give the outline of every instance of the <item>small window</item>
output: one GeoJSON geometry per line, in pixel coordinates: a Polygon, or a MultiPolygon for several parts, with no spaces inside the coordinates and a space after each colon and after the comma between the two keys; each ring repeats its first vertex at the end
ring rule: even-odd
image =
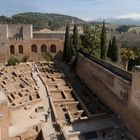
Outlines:
{"type": "Polygon", "coordinates": [[[31,52],[37,53],[37,44],[36,46],[35,44],[31,46],[31,52]]]}
{"type": "Polygon", "coordinates": [[[50,47],[50,52],[52,53],[56,53],[56,45],[52,44],[50,47]]]}
{"type": "Polygon", "coordinates": [[[23,46],[21,45],[19,45],[19,53],[22,54],[23,54],[23,46]]]}
{"type": "Polygon", "coordinates": [[[10,54],[15,54],[15,49],[14,45],[11,45],[10,48],[10,54]]]}
{"type": "Polygon", "coordinates": [[[42,45],[41,47],[41,51],[42,53],[46,53],[47,51],[47,46],[46,45],[42,45]]]}

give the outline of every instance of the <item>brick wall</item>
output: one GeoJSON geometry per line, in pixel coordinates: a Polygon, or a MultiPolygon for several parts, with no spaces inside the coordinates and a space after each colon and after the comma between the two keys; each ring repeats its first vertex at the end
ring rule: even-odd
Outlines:
{"type": "MultiPolygon", "coordinates": [[[[46,45],[47,49],[47,53],[48,51],[55,59],[55,57],[57,58],[61,58],[62,53],[63,49],[63,42],[62,40],[54,39],[32,39],[30,40],[10,40],[6,42],[3,53],[4,55],[4,57],[2,61],[0,58],[0,62],[4,62],[8,60],[8,59],[11,55],[16,56],[20,61],[25,55],[29,55],[30,60],[40,60],[43,55],[43,53],[41,51],[41,47],[42,45],[46,45]],[[51,53],[50,48],[52,44],[56,45],[56,53],[51,53]],[[32,45],[36,45],[37,47],[37,53],[31,52],[31,47],[32,45]],[[15,53],[14,54],[10,54],[10,46],[13,45],[15,49],[15,53]],[[19,51],[19,45],[22,45],[23,47],[23,54],[20,54],[19,51]]],[[[2,55],[1,53],[0,57],[2,55]]]]}

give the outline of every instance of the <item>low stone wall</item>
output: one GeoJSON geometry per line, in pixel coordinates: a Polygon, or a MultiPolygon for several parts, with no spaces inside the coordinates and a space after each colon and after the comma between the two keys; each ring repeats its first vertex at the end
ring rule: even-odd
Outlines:
{"type": "MultiPolygon", "coordinates": [[[[79,54],[78,57],[76,65],[76,73],[83,83],[85,83],[92,92],[95,93],[98,98],[107,106],[113,111],[117,114],[118,117],[129,130],[140,139],[140,132],[139,134],[140,127],[140,123],[139,125],[140,119],[140,111],[136,113],[131,105],[131,101],[132,93],[131,94],[132,87],[132,83],[131,83],[133,75],[122,70],[121,71],[118,67],[119,71],[115,70],[116,72],[112,71],[111,70],[106,68],[105,65],[110,65],[111,68],[111,64],[108,64],[104,61],[100,60],[100,64],[88,58],[81,54],[79,54]],[[117,72],[119,73],[120,74],[115,73],[117,72]]],[[[112,68],[116,66],[112,66],[112,68]]]]}

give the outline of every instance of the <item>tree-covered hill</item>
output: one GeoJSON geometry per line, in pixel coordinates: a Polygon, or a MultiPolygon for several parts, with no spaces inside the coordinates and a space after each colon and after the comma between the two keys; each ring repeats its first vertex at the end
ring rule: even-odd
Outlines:
{"type": "Polygon", "coordinates": [[[66,25],[67,22],[71,23],[73,22],[78,24],[82,24],[87,23],[83,20],[79,19],[80,18],[64,15],[56,14],[42,13],[38,13],[28,12],[26,13],[22,13],[11,16],[13,17],[0,16],[0,22],[2,23],[6,23],[10,24],[11,23],[16,24],[20,23],[23,24],[32,24],[35,30],[37,30],[45,28],[51,28],[49,29],[55,30],[62,27],[66,25]]]}

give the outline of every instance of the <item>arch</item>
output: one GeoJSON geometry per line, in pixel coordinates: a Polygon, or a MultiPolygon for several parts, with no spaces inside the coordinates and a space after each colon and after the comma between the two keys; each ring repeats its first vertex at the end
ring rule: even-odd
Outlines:
{"type": "Polygon", "coordinates": [[[47,47],[44,43],[41,47],[41,51],[42,53],[46,53],[47,51],[47,47]]]}
{"type": "Polygon", "coordinates": [[[23,45],[19,45],[18,47],[20,55],[21,54],[23,54],[23,45]]]}
{"type": "Polygon", "coordinates": [[[37,45],[33,44],[31,47],[31,52],[37,53],[37,45]]]}
{"type": "Polygon", "coordinates": [[[56,45],[54,44],[53,43],[50,47],[50,52],[52,53],[56,53],[56,45]]]}
{"type": "Polygon", "coordinates": [[[15,54],[15,47],[16,46],[12,45],[10,47],[10,54],[15,54]]]}

